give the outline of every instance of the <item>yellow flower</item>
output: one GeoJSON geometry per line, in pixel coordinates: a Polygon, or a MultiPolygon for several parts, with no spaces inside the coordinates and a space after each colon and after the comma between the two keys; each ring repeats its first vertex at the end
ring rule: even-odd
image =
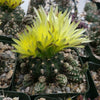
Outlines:
{"type": "Polygon", "coordinates": [[[24,2],[21,0],[0,0],[0,5],[3,6],[7,6],[12,9],[14,9],[18,6],[24,2]]]}
{"type": "Polygon", "coordinates": [[[53,7],[50,8],[50,13],[49,11],[48,16],[45,12],[42,6],[37,10],[34,8],[35,11],[37,16],[35,18],[33,21],[34,22],[34,26],[31,27],[33,28],[27,27],[27,30],[29,30],[24,32],[26,33],[19,34],[19,40],[15,39],[12,39],[17,43],[12,45],[17,49],[13,51],[21,54],[23,58],[25,57],[29,57],[29,56],[45,58],[46,57],[50,57],[57,53],[65,48],[70,47],[85,47],[81,44],[89,42],[89,39],[84,35],[82,34],[86,31],[83,29],[76,29],[78,25],[78,22],[77,24],[74,22],[71,23],[71,16],[69,19],[69,12],[68,14],[67,9],[64,13],[60,12],[58,14],[58,6],[55,11],[54,13],[53,11],[53,7]]]}
{"type": "Polygon", "coordinates": [[[4,5],[4,4],[6,0],[0,0],[0,5],[4,5]]]}

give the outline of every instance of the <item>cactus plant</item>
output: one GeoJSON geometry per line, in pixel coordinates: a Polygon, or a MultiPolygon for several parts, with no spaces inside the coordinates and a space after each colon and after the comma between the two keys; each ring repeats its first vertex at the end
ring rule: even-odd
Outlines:
{"type": "Polygon", "coordinates": [[[45,4],[45,0],[31,0],[30,5],[28,10],[28,14],[34,15],[35,14],[34,10],[34,6],[36,8],[39,8],[40,5],[44,6],[45,4]]]}
{"type": "Polygon", "coordinates": [[[38,83],[35,83],[34,89],[35,93],[39,93],[43,92],[46,88],[46,84],[45,83],[41,83],[37,82],[38,83]]]}
{"type": "MultiPolygon", "coordinates": [[[[64,66],[67,61],[72,67],[78,68],[77,69],[79,72],[80,70],[81,69],[76,67],[80,67],[78,63],[74,60],[66,57],[67,52],[66,54],[64,51],[65,48],[70,47],[83,47],[82,43],[86,43],[90,41],[86,35],[82,34],[85,30],[83,29],[77,29],[77,27],[79,23],[75,24],[75,22],[71,22],[71,18],[69,18],[69,14],[67,14],[67,9],[63,14],[62,12],[58,13],[58,9],[57,7],[54,13],[53,11],[53,7],[50,8],[50,13],[49,11],[48,16],[41,5],[41,7],[38,10],[34,8],[35,11],[37,15],[33,21],[34,26],[31,27],[27,26],[27,30],[25,30],[25,33],[19,34],[19,39],[12,39],[17,43],[12,45],[16,48],[13,51],[18,53],[22,55],[18,56],[24,59],[22,60],[19,59],[20,68],[21,66],[25,75],[26,74],[29,73],[32,75],[32,79],[34,90],[36,94],[43,92],[48,84],[51,83],[55,83],[62,87],[66,86],[68,81],[67,78],[69,77],[71,77],[64,73],[65,71],[65,67],[64,66]],[[41,75],[42,76],[44,76],[44,78],[42,77],[45,80],[41,81],[41,75]],[[24,63],[22,68],[22,63],[23,61],[27,63],[25,65],[24,63]]],[[[67,54],[70,55],[74,54],[73,55],[72,58],[76,57],[77,59],[77,53],[74,53],[76,52],[69,50],[71,51],[67,54]]],[[[75,69],[73,70],[70,71],[74,73],[75,69]]],[[[72,77],[75,77],[76,79],[76,74],[72,77]]],[[[79,75],[83,76],[80,74],[79,74],[79,75]]]]}
{"type": "Polygon", "coordinates": [[[40,80],[38,81],[42,83],[46,81],[46,77],[44,76],[40,76],[38,80],[40,80]]]}
{"type": "Polygon", "coordinates": [[[87,12],[85,19],[90,22],[100,22],[100,15],[97,15],[97,13],[92,13],[94,12],[91,11],[87,12]]]}
{"type": "MultiPolygon", "coordinates": [[[[4,32],[4,28],[5,24],[6,24],[12,21],[16,23],[18,27],[19,25],[20,27],[20,25],[25,14],[23,9],[20,8],[22,7],[16,7],[21,4],[22,1],[20,0],[16,1],[16,0],[11,1],[13,0],[5,0],[5,3],[2,3],[2,2],[4,1],[0,1],[0,5],[1,3],[3,4],[0,6],[0,20],[1,24],[0,27],[4,32]]],[[[16,33],[17,32],[14,32],[14,30],[18,30],[14,28],[12,29],[11,29],[12,27],[9,26],[10,30],[11,30],[13,31],[11,33],[11,31],[9,32],[8,30],[8,34],[14,33],[13,32],[16,33]]]]}
{"type": "Polygon", "coordinates": [[[18,24],[20,24],[22,21],[25,14],[23,9],[21,7],[17,7],[16,9],[11,12],[8,20],[12,20],[16,22],[18,24]]]}
{"type": "Polygon", "coordinates": [[[70,10],[72,9],[70,2],[70,0],[60,0],[62,1],[58,0],[55,0],[55,1],[58,5],[59,10],[64,12],[66,9],[66,8],[70,10]]]}
{"type": "Polygon", "coordinates": [[[85,19],[90,22],[100,22],[100,15],[98,9],[97,11],[97,7],[96,4],[92,2],[88,2],[87,4],[86,2],[85,10],[87,13],[85,19]]]}
{"type": "Polygon", "coordinates": [[[64,68],[66,69],[64,69],[67,75],[69,76],[68,79],[72,81],[81,82],[84,75],[84,71],[79,67],[79,62],[74,59],[75,58],[69,57],[68,56],[67,61],[68,62],[64,63],[64,68]]]}
{"type": "Polygon", "coordinates": [[[62,74],[58,74],[56,77],[56,80],[58,84],[62,86],[66,86],[68,81],[66,75],[62,74]]]}
{"type": "Polygon", "coordinates": [[[6,9],[5,11],[1,6],[0,8],[0,18],[1,22],[6,22],[11,20],[16,22],[17,23],[21,23],[22,19],[23,18],[25,13],[24,14],[24,10],[19,7],[18,7],[14,10],[10,11],[6,9]]]}
{"type": "MultiPolygon", "coordinates": [[[[14,10],[12,12],[9,12],[6,10],[6,11],[0,11],[1,12],[0,20],[1,20],[2,24],[0,26],[2,25],[2,29],[5,32],[5,34],[9,34],[12,35],[13,34],[13,35],[20,31],[20,26],[23,19],[24,17],[24,15],[25,14],[24,11],[19,7],[14,10]],[[7,12],[6,11],[7,11],[7,12]],[[2,25],[3,24],[3,25],[2,25]]],[[[1,9],[0,9],[1,10],[1,9]]]]}
{"type": "Polygon", "coordinates": [[[29,14],[25,16],[22,21],[21,26],[21,30],[23,30],[28,27],[26,27],[27,25],[31,27],[33,24],[33,16],[29,14]]]}
{"type": "Polygon", "coordinates": [[[100,45],[99,47],[100,43],[100,24],[98,23],[94,23],[96,24],[92,24],[89,31],[90,34],[89,35],[90,39],[93,40],[90,44],[93,48],[94,53],[98,55],[99,57],[100,55],[100,45]]]}
{"type": "Polygon", "coordinates": [[[25,16],[22,23],[26,25],[30,25],[30,27],[33,23],[33,16],[29,14],[25,16]]]}
{"type": "Polygon", "coordinates": [[[91,11],[95,12],[96,10],[97,12],[97,7],[95,3],[91,2],[87,2],[84,9],[86,12],[91,11]]]}

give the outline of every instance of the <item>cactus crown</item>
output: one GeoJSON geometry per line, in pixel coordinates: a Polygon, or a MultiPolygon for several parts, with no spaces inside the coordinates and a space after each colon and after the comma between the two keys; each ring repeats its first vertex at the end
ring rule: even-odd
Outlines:
{"type": "Polygon", "coordinates": [[[58,9],[57,7],[54,13],[53,11],[53,7],[50,8],[50,13],[49,11],[48,16],[45,12],[42,6],[37,10],[34,7],[34,9],[36,13],[37,17],[36,16],[34,21],[33,19],[34,25],[31,29],[31,27],[27,27],[27,31],[24,31],[26,32],[19,35],[19,40],[15,39],[12,39],[18,44],[13,44],[13,46],[17,49],[13,51],[19,53],[20,53],[22,58],[28,57],[30,56],[42,58],[48,58],[54,55],[60,51],[67,47],[84,47],[84,46],[80,44],[89,42],[89,39],[85,36],[82,33],[86,30],[82,29],[76,29],[78,25],[78,22],[76,25],[75,22],[73,22],[71,24],[71,18],[69,18],[69,14],[67,14],[67,9],[64,13],[60,12],[58,14],[58,9]]]}

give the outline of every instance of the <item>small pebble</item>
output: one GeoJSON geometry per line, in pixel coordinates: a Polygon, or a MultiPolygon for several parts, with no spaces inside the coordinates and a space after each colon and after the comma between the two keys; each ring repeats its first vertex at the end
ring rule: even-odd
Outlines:
{"type": "Polygon", "coordinates": [[[37,99],[40,100],[47,100],[44,98],[39,98],[41,99],[37,99]]]}
{"type": "Polygon", "coordinates": [[[72,92],[70,90],[70,87],[66,87],[66,92],[68,93],[72,92]]]}
{"type": "Polygon", "coordinates": [[[30,89],[30,87],[28,87],[25,89],[25,93],[28,93],[30,89]]]}
{"type": "Polygon", "coordinates": [[[7,73],[6,78],[9,79],[11,78],[13,74],[13,70],[11,70],[7,73]]]}
{"type": "Polygon", "coordinates": [[[52,93],[52,89],[47,88],[45,92],[48,94],[51,94],[52,93]]]}

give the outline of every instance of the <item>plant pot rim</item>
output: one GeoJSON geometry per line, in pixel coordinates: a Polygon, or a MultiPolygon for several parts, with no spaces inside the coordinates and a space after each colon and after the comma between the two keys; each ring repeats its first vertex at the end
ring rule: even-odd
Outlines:
{"type": "Polygon", "coordinates": [[[100,64],[100,59],[97,57],[100,57],[95,54],[94,53],[91,46],[89,45],[91,44],[89,44],[85,46],[85,49],[88,56],[88,61],[93,62],[99,64],[100,64]]]}
{"type": "MultiPolygon", "coordinates": [[[[91,98],[91,100],[95,100],[93,99],[100,95],[98,94],[97,89],[92,77],[89,69],[88,69],[87,73],[90,86],[90,88],[87,94],[86,95],[87,98],[91,98]]],[[[89,62],[88,65],[89,67],[89,62]]]]}
{"type": "MultiPolygon", "coordinates": [[[[4,93],[5,96],[5,92],[7,94],[7,93],[12,94],[19,94],[17,95],[21,94],[19,95],[24,95],[28,97],[29,100],[31,100],[29,95],[26,94],[22,92],[11,91],[7,90],[0,90],[0,93],[4,93]]],[[[6,96],[7,96],[8,95],[6,95],[6,96]]],[[[9,98],[9,95],[8,96],[9,98]]]]}
{"type": "MultiPolygon", "coordinates": [[[[100,69],[100,64],[97,64],[93,62],[88,62],[89,70],[90,76],[92,79],[94,85],[96,89],[97,89],[96,85],[92,77],[92,75],[90,71],[94,70],[93,71],[100,69]]],[[[99,93],[96,91],[98,94],[99,97],[99,93]]]]}
{"type": "Polygon", "coordinates": [[[11,45],[11,44],[15,43],[12,39],[12,38],[5,35],[0,35],[0,42],[4,42],[3,43],[11,45]]]}
{"type": "Polygon", "coordinates": [[[93,52],[93,47],[90,45],[91,52],[93,53],[94,57],[100,60],[100,56],[99,56],[93,52]]]}

